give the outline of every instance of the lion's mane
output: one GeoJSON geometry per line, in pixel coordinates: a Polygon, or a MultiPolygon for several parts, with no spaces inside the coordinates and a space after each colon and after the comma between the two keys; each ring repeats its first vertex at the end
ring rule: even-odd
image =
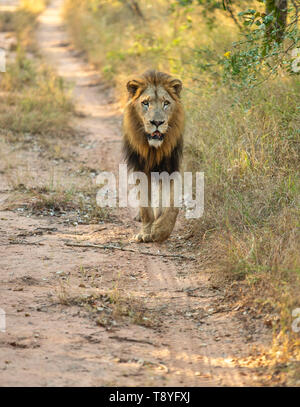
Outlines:
{"type": "Polygon", "coordinates": [[[184,113],[180,98],[173,85],[174,79],[168,74],[156,71],[148,71],[135,81],[138,84],[134,96],[130,97],[124,111],[123,130],[123,153],[128,166],[134,171],[140,171],[145,173],[166,171],[169,173],[179,170],[182,155],[183,143],[184,113]],[[143,124],[136,111],[134,102],[149,85],[156,86],[162,85],[174,100],[176,104],[172,116],[169,121],[169,126],[163,142],[161,146],[157,148],[149,145],[145,132],[143,124]]]}

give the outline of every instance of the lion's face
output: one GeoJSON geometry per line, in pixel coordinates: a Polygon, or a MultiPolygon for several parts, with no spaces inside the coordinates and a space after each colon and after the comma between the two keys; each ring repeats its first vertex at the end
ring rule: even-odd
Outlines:
{"type": "Polygon", "coordinates": [[[162,144],[169,125],[169,120],[173,113],[175,102],[167,91],[160,85],[156,87],[150,84],[136,101],[136,110],[144,126],[145,132],[147,135],[149,145],[157,148],[162,144]]]}
{"type": "Polygon", "coordinates": [[[176,107],[176,99],[179,95],[182,86],[179,80],[169,77],[170,79],[165,84],[157,83],[159,84],[148,83],[144,84],[139,81],[134,80],[129,82],[127,86],[129,93],[132,97],[131,103],[133,104],[137,115],[143,128],[148,141],[149,145],[156,148],[160,147],[163,143],[170,124],[170,122],[176,107]]]}

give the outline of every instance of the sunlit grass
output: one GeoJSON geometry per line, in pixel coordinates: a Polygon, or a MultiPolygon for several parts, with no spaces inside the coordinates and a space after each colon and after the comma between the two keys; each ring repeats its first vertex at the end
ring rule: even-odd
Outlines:
{"type": "Polygon", "coordinates": [[[70,128],[68,122],[72,109],[72,105],[68,97],[68,93],[63,83],[50,69],[46,67],[39,61],[27,58],[23,52],[19,51],[15,61],[9,64],[0,84],[0,91],[2,95],[0,102],[0,128],[5,135],[8,141],[22,141],[25,135],[31,135],[35,137],[37,141],[48,143],[47,137],[52,136],[59,137],[64,133],[66,137],[70,132],[70,128]]]}
{"type": "Polygon", "coordinates": [[[41,13],[49,2],[49,0],[21,0],[20,3],[20,7],[21,9],[25,9],[33,13],[37,14],[41,13]]]}
{"type": "Polygon", "coordinates": [[[1,96],[0,101],[0,130],[7,142],[22,142],[30,139],[33,143],[38,143],[42,148],[50,150],[55,156],[53,141],[72,135],[69,124],[70,114],[74,111],[68,95],[68,90],[62,80],[50,69],[44,63],[35,53],[36,45],[34,30],[37,24],[37,17],[44,8],[47,2],[42,0],[35,1],[23,0],[15,11],[11,12],[10,25],[9,29],[16,35],[16,48],[7,65],[6,73],[1,74],[0,87],[1,96]]]}
{"type": "Polygon", "coordinates": [[[202,268],[213,271],[219,279],[242,280],[244,285],[242,296],[261,299],[272,305],[274,312],[281,315],[274,331],[276,346],[281,342],[283,351],[293,348],[293,353],[298,352],[294,335],[291,331],[291,313],[293,308],[300,305],[299,186],[299,117],[300,87],[299,80],[284,75],[253,89],[238,90],[223,82],[221,66],[218,62],[240,36],[238,29],[231,19],[220,10],[215,13],[215,20],[203,17],[203,8],[196,6],[171,10],[169,1],[161,0],[155,2],[139,1],[145,19],[138,18],[120,1],[67,0],[65,4],[65,17],[76,46],[85,51],[90,61],[95,64],[107,79],[114,83],[119,98],[124,101],[126,96],[125,84],[128,77],[150,68],[162,70],[180,76],[184,83],[183,101],[187,112],[185,139],[185,169],[205,172],[205,208],[204,217],[191,223],[195,240],[201,242],[199,255],[202,268]],[[206,264],[203,253],[207,249],[209,260],[206,264]]]}

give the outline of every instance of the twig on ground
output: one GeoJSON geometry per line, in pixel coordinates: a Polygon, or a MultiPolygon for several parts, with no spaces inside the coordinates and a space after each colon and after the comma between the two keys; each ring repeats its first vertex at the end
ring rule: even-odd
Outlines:
{"type": "Polygon", "coordinates": [[[154,343],[147,340],[141,340],[132,338],[116,336],[111,336],[108,338],[118,340],[118,341],[122,341],[138,343],[148,344],[153,346],[157,346],[154,343]]]}
{"type": "Polygon", "coordinates": [[[171,258],[179,258],[187,260],[195,261],[196,259],[195,257],[180,255],[182,254],[168,254],[154,253],[143,251],[141,251],[123,247],[111,245],[103,245],[95,244],[87,243],[89,244],[78,243],[66,242],[65,245],[68,246],[80,247],[105,249],[116,250],[126,251],[145,255],[162,257],[171,258]]]}
{"type": "Polygon", "coordinates": [[[14,240],[16,241],[10,241],[7,243],[1,244],[2,246],[15,245],[26,245],[43,246],[44,244],[45,243],[37,242],[30,242],[20,241],[14,240]]]}

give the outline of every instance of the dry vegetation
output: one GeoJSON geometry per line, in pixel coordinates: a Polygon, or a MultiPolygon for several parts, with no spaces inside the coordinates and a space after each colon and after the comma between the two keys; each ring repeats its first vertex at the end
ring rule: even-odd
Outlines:
{"type": "Polygon", "coordinates": [[[155,315],[149,310],[149,306],[144,299],[125,292],[120,286],[118,279],[114,284],[113,288],[104,291],[99,280],[99,269],[94,272],[88,269],[80,268],[78,273],[80,283],[74,292],[74,284],[70,284],[67,278],[62,275],[60,277],[60,284],[56,294],[57,302],[63,305],[74,306],[80,307],[86,312],[88,317],[93,319],[98,326],[109,328],[125,322],[148,327],[153,327],[159,325],[159,319],[162,315],[155,315]]]}
{"type": "MultiPolygon", "coordinates": [[[[36,45],[34,39],[34,31],[37,25],[37,16],[42,12],[49,1],[47,0],[21,0],[19,8],[15,11],[6,11],[1,13],[0,18],[0,32],[11,32],[13,31],[17,38],[17,46],[23,48],[25,47],[27,51],[36,51],[36,45]]],[[[15,48],[15,45],[12,47],[15,48]]]]}
{"type": "Polygon", "coordinates": [[[96,184],[91,183],[91,169],[83,168],[81,164],[70,166],[73,159],[71,145],[81,141],[69,125],[70,119],[74,111],[69,95],[69,90],[61,78],[56,75],[44,62],[38,52],[34,36],[38,16],[48,2],[24,0],[16,11],[4,13],[0,20],[0,30],[7,31],[7,38],[11,38],[9,59],[6,72],[0,79],[0,152],[1,156],[0,171],[4,174],[11,192],[2,208],[17,210],[21,213],[63,217],[69,223],[84,223],[97,222],[108,217],[108,213],[96,205],[96,184]],[[38,167],[39,158],[43,158],[43,168],[38,167]],[[63,163],[69,163],[67,175],[63,163]]]}
{"type": "Polygon", "coordinates": [[[217,23],[212,18],[204,19],[201,6],[170,9],[170,3],[164,0],[153,2],[139,0],[143,17],[133,13],[127,2],[115,0],[108,1],[66,0],[65,15],[76,46],[87,53],[89,60],[99,68],[107,79],[122,90],[120,98],[124,98],[125,80],[135,72],[153,68],[170,72],[182,78],[185,86],[183,100],[187,113],[185,159],[185,168],[205,172],[205,212],[202,219],[190,223],[195,246],[201,251],[199,269],[212,272],[213,280],[227,285],[235,300],[254,309],[259,313],[270,316],[269,322],[274,328],[274,347],[268,355],[279,375],[288,372],[289,384],[299,383],[300,342],[299,335],[291,330],[292,310],[300,306],[299,165],[299,102],[300,86],[298,78],[282,73],[277,78],[269,80],[254,88],[239,89],[222,80],[221,67],[216,61],[231,49],[232,41],[238,39],[238,30],[233,21],[220,10],[216,12],[217,23]]]}
{"type": "Polygon", "coordinates": [[[8,12],[1,16],[0,23],[0,31],[8,31],[7,38],[11,35],[14,39],[10,43],[10,51],[16,51],[10,54],[10,58],[5,75],[1,75],[0,89],[1,93],[0,108],[1,131],[4,135],[7,142],[18,143],[28,143],[34,134],[34,141],[44,147],[49,147],[51,138],[55,137],[57,143],[60,138],[65,137],[71,132],[68,123],[72,109],[72,105],[68,97],[67,90],[62,80],[55,75],[43,62],[37,54],[36,43],[34,37],[34,31],[36,27],[38,14],[44,9],[46,1],[38,1],[22,0],[19,8],[14,12],[8,12]]]}
{"type": "MultiPolygon", "coordinates": [[[[273,348],[245,362],[254,366],[266,366],[287,384],[300,384],[300,335],[291,331],[292,310],[300,306],[299,165],[299,104],[300,84],[297,78],[283,74],[252,89],[237,89],[222,80],[222,67],[215,61],[231,48],[232,41],[238,39],[238,30],[230,18],[220,11],[215,12],[219,25],[210,17],[204,19],[201,7],[177,8],[171,11],[168,0],[139,1],[143,17],[134,14],[129,1],[66,0],[65,15],[76,46],[85,52],[89,60],[99,68],[106,79],[122,90],[120,97],[124,101],[126,79],[135,72],[153,68],[167,71],[182,78],[185,86],[183,100],[187,114],[185,156],[185,169],[205,172],[205,210],[203,218],[188,223],[188,234],[199,257],[199,272],[211,272],[213,284],[227,286],[228,299],[263,316],[268,324],[273,325],[274,339],[273,348]]],[[[71,166],[72,152],[68,148],[68,141],[77,139],[68,125],[73,109],[66,86],[42,61],[38,55],[33,35],[37,17],[47,2],[42,0],[24,0],[16,13],[5,13],[0,16],[0,31],[15,31],[17,39],[11,46],[14,56],[0,82],[0,172],[4,174],[12,194],[5,205],[21,212],[59,216],[67,214],[68,221],[81,223],[98,222],[108,217],[108,213],[97,207],[95,201],[96,189],[91,184],[90,169],[71,166]],[[42,173],[36,171],[34,155],[44,158],[42,173]],[[69,163],[69,170],[67,174],[59,168],[60,163],[69,163]]],[[[81,306],[97,318],[100,325],[109,325],[123,316],[135,323],[151,326],[152,322],[144,308],[143,301],[129,298],[117,287],[108,292],[97,292],[97,287],[72,295],[63,281],[57,299],[64,304],[81,306]]],[[[83,277],[81,288],[85,288],[86,282],[83,277]]]]}

